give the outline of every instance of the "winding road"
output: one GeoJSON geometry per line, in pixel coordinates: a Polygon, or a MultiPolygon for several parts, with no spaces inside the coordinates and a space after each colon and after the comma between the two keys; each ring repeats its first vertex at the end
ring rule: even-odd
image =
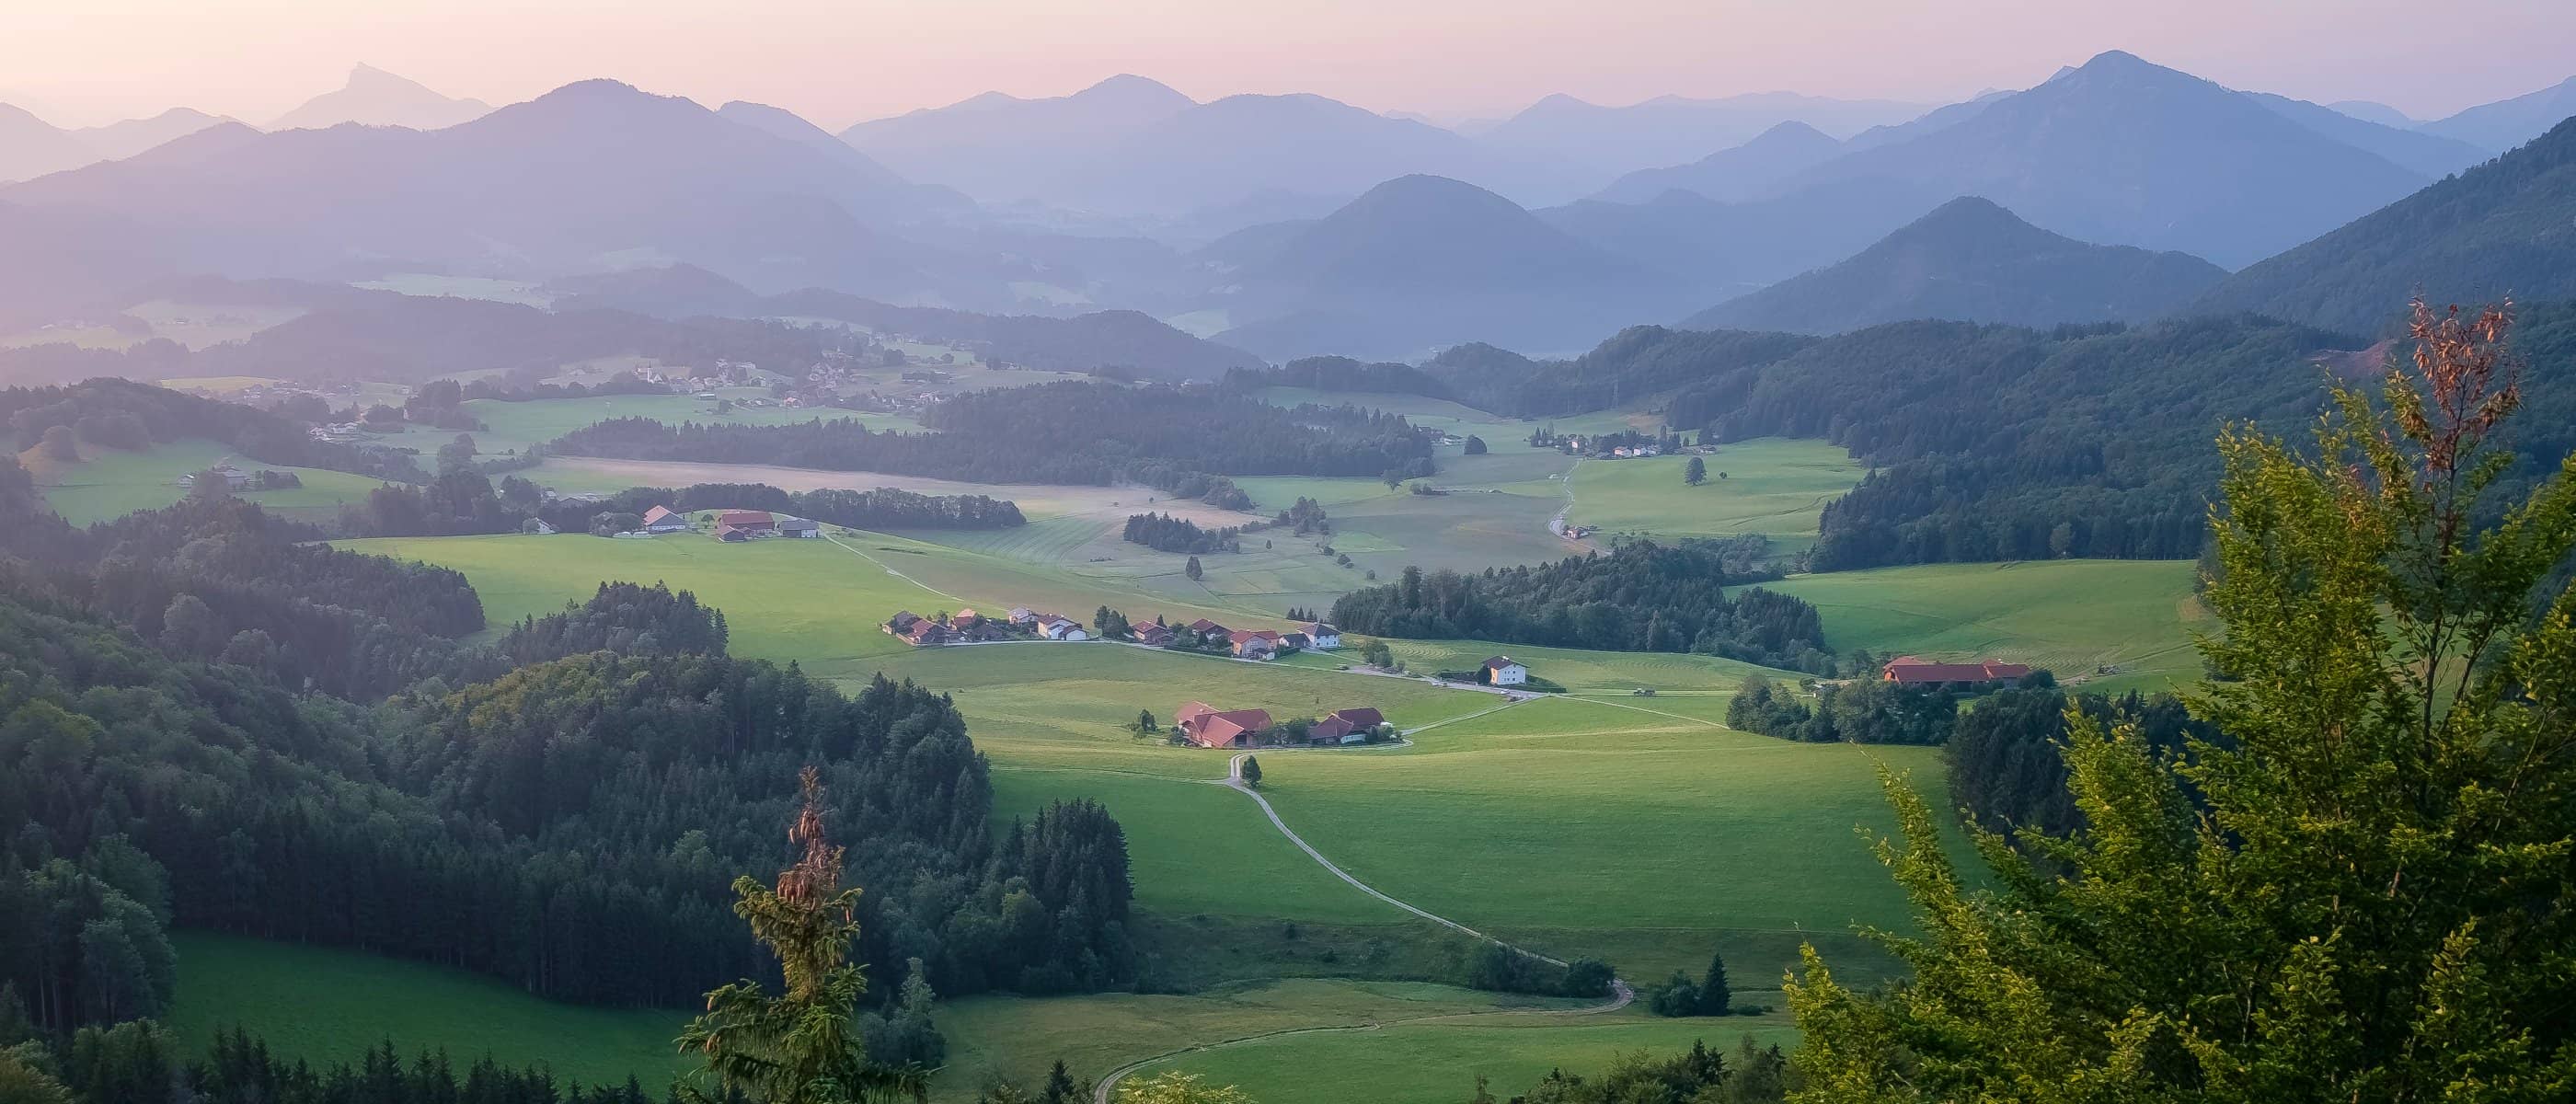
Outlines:
{"type": "MultiPolygon", "coordinates": [[[[1503,1017],[1597,1015],[1621,1010],[1633,1002],[1636,992],[1625,980],[1613,977],[1609,999],[1595,1005],[1571,1009],[1523,1009],[1480,1012],[1431,1014],[1349,1024],[1286,1029],[1195,1045],[1133,1061],[1109,1071],[1095,1084],[1093,1104],[1110,1104],[1118,1081],[1141,1069],[1185,1055],[1256,1041],[1308,1034],[1379,1031],[1397,1025],[1503,1017]]],[[[1273,827],[1286,839],[1326,871],[1365,894],[1405,912],[1470,937],[1504,947],[1561,968],[1567,965],[1563,960],[1529,951],[1394,897],[1364,883],[1326,857],[1289,827],[1263,795],[1242,779],[1242,766],[1256,753],[1247,751],[1230,756],[1226,778],[1211,780],[1252,798],[1273,827]]],[[[1507,708],[1522,698],[1440,724],[1445,724],[1507,708]]],[[[1292,753],[1303,749],[1270,749],[1272,755],[1292,753]]],[[[1406,737],[1437,724],[1404,731],[1406,737]]]]}

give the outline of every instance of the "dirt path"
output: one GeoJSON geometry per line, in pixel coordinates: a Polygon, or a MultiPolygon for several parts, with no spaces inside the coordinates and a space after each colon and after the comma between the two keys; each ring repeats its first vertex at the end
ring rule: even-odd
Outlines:
{"type": "Polygon", "coordinates": [[[1557,537],[1571,541],[1578,539],[1568,536],[1568,516],[1575,503],[1573,484],[1574,476],[1585,459],[1579,456],[1561,477],[1566,499],[1565,503],[1548,522],[1549,531],[1557,537]]]}
{"type": "MultiPolygon", "coordinates": [[[[1626,981],[1613,977],[1610,998],[1598,1004],[1570,1009],[1527,1009],[1442,1013],[1345,1024],[1286,1029],[1199,1044],[1139,1059],[1112,1069],[1097,1082],[1093,1095],[1094,1104],[1110,1104],[1118,1081],[1138,1070],[1185,1055],[1262,1040],[1310,1034],[1371,1032],[1402,1025],[1509,1017],[1600,1015],[1621,1010],[1633,1002],[1636,993],[1626,981]]],[[[1217,782],[1253,799],[1273,827],[1287,840],[1332,875],[1365,894],[1412,915],[1470,937],[1502,946],[1558,967],[1568,965],[1562,960],[1528,951],[1457,922],[1432,913],[1373,888],[1331,861],[1289,827],[1263,795],[1241,779],[1242,764],[1256,752],[1241,752],[1229,758],[1227,776],[1217,782]]],[[[1497,711],[1518,703],[1515,699],[1480,712],[1410,730],[1405,735],[1497,711]]],[[[1272,749],[1270,755],[1290,753],[1304,749],[1272,749]]]]}
{"type": "Polygon", "coordinates": [[[931,586],[903,573],[864,551],[842,542],[838,537],[825,533],[824,538],[839,547],[883,569],[887,574],[901,579],[928,592],[964,604],[967,600],[931,586]]]}

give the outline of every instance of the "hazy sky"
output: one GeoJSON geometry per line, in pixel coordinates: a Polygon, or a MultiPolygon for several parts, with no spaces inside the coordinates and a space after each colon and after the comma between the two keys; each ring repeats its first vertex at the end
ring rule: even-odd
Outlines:
{"type": "Polygon", "coordinates": [[[1667,93],[1702,96],[1765,90],[1947,102],[1989,87],[2023,87],[2103,49],[2119,48],[2232,85],[2318,100],[2377,99],[2423,118],[2544,87],[2576,74],[2576,0],[1364,0],[0,0],[0,97],[72,126],[186,105],[262,122],[341,82],[352,63],[368,62],[452,94],[515,102],[576,79],[604,76],[714,104],[739,97],[785,106],[831,128],[996,89],[1023,95],[1058,95],[1120,71],[1147,74],[1201,99],[1237,92],[1314,91],[1368,107],[1452,114],[1507,112],[1551,91],[1619,104],[1667,93]]]}

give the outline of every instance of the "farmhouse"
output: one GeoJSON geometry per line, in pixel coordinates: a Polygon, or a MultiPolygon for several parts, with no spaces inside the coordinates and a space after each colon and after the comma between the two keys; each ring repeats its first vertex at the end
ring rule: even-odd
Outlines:
{"type": "Polygon", "coordinates": [[[1182,706],[1176,715],[1176,725],[1187,742],[1203,747],[1218,748],[1252,746],[1260,736],[1271,728],[1273,722],[1266,710],[1256,709],[1218,711],[1203,703],[1193,701],[1182,706]]]}
{"type": "Polygon", "coordinates": [[[804,539],[819,539],[822,534],[818,524],[815,520],[790,517],[782,517],[776,520],[776,532],[783,536],[804,539]]]}
{"type": "Polygon", "coordinates": [[[776,519],[769,512],[731,509],[719,512],[717,519],[719,533],[730,530],[749,536],[770,534],[777,531],[776,519]]]}
{"type": "Polygon", "coordinates": [[[1315,622],[1302,625],[1300,629],[1310,640],[1309,646],[1315,649],[1329,651],[1341,648],[1341,637],[1337,628],[1327,623],[1315,622]]]}
{"type": "Polygon", "coordinates": [[[1266,660],[1275,658],[1280,646],[1280,634],[1270,630],[1235,631],[1227,635],[1233,652],[1239,658],[1266,660]]]}
{"type": "Polygon", "coordinates": [[[1204,642],[1212,643],[1230,637],[1231,631],[1227,627],[1206,618],[1199,618],[1190,623],[1187,628],[1204,642]]]}
{"type": "MultiPolygon", "coordinates": [[[[1355,734],[1352,724],[1337,717],[1328,716],[1313,723],[1308,730],[1309,742],[1315,744],[1336,744],[1346,742],[1355,734]]],[[[1365,736],[1360,736],[1360,740],[1365,740],[1365,736]]]]}
{"type": "Polygon", "coordinates": [[[1136,642],[1156,647],[1167,647],[1176,635],[1166,626],[1160,623],[1149,622],[1131,626],[1130,634],[1136,642]]]}
{"type": "Polygon", "coordinates": [[[1882,671],[1883,680],[1911,686],[1943,686],[1972,687],[2019,679],[2032,673],[2033,669],[2028,665],[1988,660],[1966,663],[1938,663],[1907,654],[1888,661],[1882,671]]]}
{"type": "MultiPolygon", "coordinates": [[[[246,488],[251,484],[253,477],[229,464],[218,464],[206,470],[212,474],[223,479],[228,489],[239,490],[246,488]]],[[[194,488],[198,473],[182,473],[177,480],[177,485],[183,488],[194,488]]]]}
{"type": "Polygon", "coordinates": [[[929,646],[945,644],[950,641],[950,631],[948,627],[930,619],[917,619],[900,636],[913,646],[929,646]]]}
{"type": "Polygon", "coordinates": [[[689,528],[689,523],[685,517],[663,506],[657,505],[648,509],[643,515],[645,532],[659,534],[683,531],[689,528]]]}
{"type": "Polygon", "coordinates": [[[1497,656],[1487,659],[1482,666],[1486,683],[1497,686],[1513,686],[1526,684],[1528,677],[1527,667],[1510,660],[1507,656],[1497,656]]]}
{"type": "Polygon", "coordinates": [[[1035,625],[1038,636],[1048,640],[1071,642],[1088,640],[1088,634],[1078,623],[1054,614],[1038,614],[1035,625]]]}
{"type": "Polygon", "coordinates": [[[1015,625],[1034,625],[1038,614],[1026,607],[1015,607],[1008,612],[1008,620],[1015,625]]]}

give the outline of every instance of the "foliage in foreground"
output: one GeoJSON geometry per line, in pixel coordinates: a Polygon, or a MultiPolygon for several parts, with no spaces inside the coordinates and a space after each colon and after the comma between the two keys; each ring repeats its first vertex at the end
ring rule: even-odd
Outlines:
{"type": "Polygon", "coordinates": [[[766,1104],[854,1104],[861,1101],[925,1096],[926,1075],[920,1070],[890,1068],[870,1062],[852,1011],[866,988],[862,968],[847,959],[858,932],[856,906],[861,890],[839,886],[844,854],[825,837],[820,771],[808,766],[800,778],[803,803],[789,834],[802,850],[796,863],[780,873],[773,889],[745,875],[735,881],[736,914],[748,923],[754,937],[778,958],[785,988],[774,997],[760,983],[746,978],[707,993],[707,1012],[686,1027],[676,1041],[683,1052],[697,1051],[703,1063],[674,1086],[680,1099],[696,1104],[742,1099],[766,1104]]]}
{"type": "Polygon", "coordinates": [[[2225,508],[2214,516],[2220,571],[2207,593],[2227,632],[2200,645],[2218,680],[2190,706],[2234,741],[2189,740],[2182,755],[2157,755],[2135,728],[2072,715],[2066,755],[2081,831],[2019,836],[2029,858],[1992,832],[1976,836],[1995,889],[1973,891],[1945,855],[1932,809],[1897,778],[1887,782],[1903,835],[1879,850],[1914,903],[1922,936],[1883,938],[1913,969],[1912,981],[1872,994],[1844,988],[1811,946],[1787,990],[1807,1037],[1798,1059],[1810,1101],[2547,1101],[2576,1090],[2576,593],[2542,586],[2576,543],[2576,460],[2499,515],[2481,505],[2511,463],[2488,437],[2519,402],[2500,310],[2467,321],[2417,308],[2415,372],[2390,374],[2382,410],[2342,388],[2309,456],[2247,430],[2223,437],[2225,508]]]}

